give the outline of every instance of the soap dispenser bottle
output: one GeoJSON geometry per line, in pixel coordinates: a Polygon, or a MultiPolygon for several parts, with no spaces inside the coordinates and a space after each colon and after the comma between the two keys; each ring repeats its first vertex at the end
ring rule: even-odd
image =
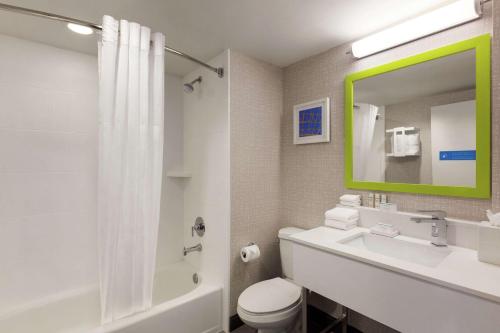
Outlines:
{"type": "Polygon", "coordinates": [[[374,207],[378,209],[379,207],[380,209],[381,195],[378,193],[376,193],[374,196],[374,207]]]}
{"type": "Polygon", "coordinates": [[[374,205],[374,195],[373,193],[369,193],[368,196],[367,207],[372,207],[373,209],[374,205]]]}

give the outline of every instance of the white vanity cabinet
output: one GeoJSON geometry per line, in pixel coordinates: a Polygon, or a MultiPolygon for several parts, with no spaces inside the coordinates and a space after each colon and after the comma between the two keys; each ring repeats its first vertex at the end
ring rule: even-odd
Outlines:
{"type": "MultiPolygon", "coordinates": [[[[390,260],[374,263],[376,256],[363,257],[362,252],[347,251],[336,241],[334,236],[323,235],[316,243],[313,236],[294,239],[293,250],[294,281],[300,285],[373,319],[402,332],[427,333],[439,332],[443,333],[500,332],[500,304],[496,291],[488,297],[488,288],[478,289],[476,294],[465,281],[463,286],[449,287],[448,284],[454,279],[439,281],[440,277],[452,276],[456,267],[458,275],[465,267],[458,267],[456,259],[460,253],[452,257],[440,268],[435,268],[436,276],[428,278],[424,275],[432,274],[434,268],[417,268],[414,273],[406,270],[416,265],[392,265],[390,260]]],[[[478,285],[491,283],[496,276],[484,277],[479,270],[477,278],[478,285]]],[[[500,267],[478,263],[485,269],[500,269],[500,267]]],[[[495,282],[500,284],[500,279],[495,282]]]]}

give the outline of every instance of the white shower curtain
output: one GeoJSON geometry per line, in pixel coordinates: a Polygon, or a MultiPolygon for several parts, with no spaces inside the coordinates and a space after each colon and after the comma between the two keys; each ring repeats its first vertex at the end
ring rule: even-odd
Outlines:
{"type": "Polygon", "coordinates": [[[359,181],[367,180],[365,178],[368,160],[367,158],[370,151],[374,135],[375,123],[378,109],[375,105],[360,103],[358,109],[354,109],[354,154],[353,158],[354,162],[353,175],[355,180],[361,180],[359,181]]]}
{"type": "Polygon", "coordinates": [[[107,323],[134,313],[146,310],[151,307],[158,232],[162,170],[163,143],[164,81],[164,36],[159,33],[151,34],[149,28],[123,20],[119,22],[110,16],[103,16],[102,40],[99,44],[99,90],[100,95],[99,116],[98,220],[100,289],[102,322],[107,323]]]}

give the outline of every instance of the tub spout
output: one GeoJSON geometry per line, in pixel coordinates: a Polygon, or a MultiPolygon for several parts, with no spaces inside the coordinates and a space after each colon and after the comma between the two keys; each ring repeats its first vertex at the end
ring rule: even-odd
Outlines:
{"type": "Polygon", "coordinates": [[[190,247],[184,247],[183,252],[184,256],[191,252],[201,252],[202,250],[202,245],[203,244],[199,243],[197,245],[190,247]]]}

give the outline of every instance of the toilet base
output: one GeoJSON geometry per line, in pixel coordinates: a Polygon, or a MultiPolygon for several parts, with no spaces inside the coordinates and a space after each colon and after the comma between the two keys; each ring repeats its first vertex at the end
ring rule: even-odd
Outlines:
{"type": "Polygon", "coordinates": [[[289,327],[285,328],[273,328],[257,329],[257,333],[300,333],[300,321],[301,323],[300,317],[297,317],[294,324],[289,327]]]}
{"type": "Polygon", "coordinates": [[[270,327],[268,326],[264,328],[260,325],[255,325],[255,323],[246,322],[244,321],[246,325],[254,329],[258,333],[301,333],[302,317],[298,314],[289,319],[290,323],[286,326],[270,327]],[[261,326],[260,328],[257,326],[261,326]]]}

